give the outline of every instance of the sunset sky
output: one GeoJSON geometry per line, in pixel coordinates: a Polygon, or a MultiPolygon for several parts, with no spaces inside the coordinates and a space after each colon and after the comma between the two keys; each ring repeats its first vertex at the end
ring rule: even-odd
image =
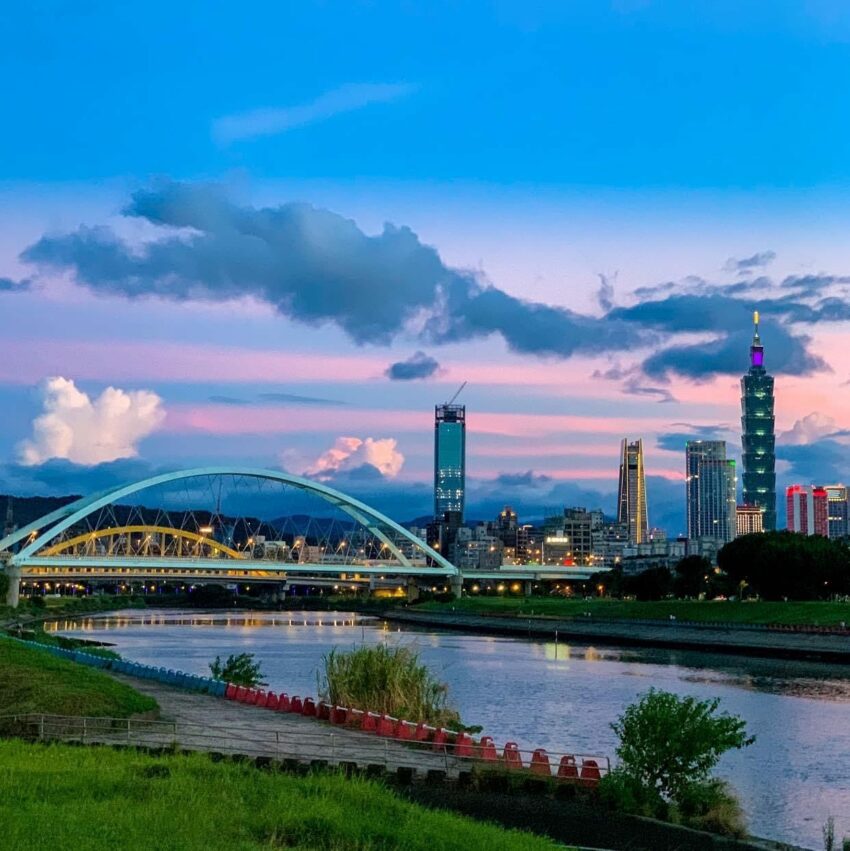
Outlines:
{"type": "Polygon", "coordinates": [[[488,517],[508,501],[527,519],[569,503],[612,510],[620,439],[644,437],[651,523],[680,534],[684,524],[684,442],[693,435],[724,438],[740,453],[739,375],[746,369],[753,308],[760,308],[767,369],[777,376],[778,483],[850,480],[850,334],[850,7],[838,0],[572,0],[568,2],[356,2],[124,4],[43,2],[0,10],[3,132],[0,141],[0,492],[80,493],[160,469],[229,462],[318,476],[405,521],[431,511],[433,408],[467,380],[469,517],[488,517]]]}

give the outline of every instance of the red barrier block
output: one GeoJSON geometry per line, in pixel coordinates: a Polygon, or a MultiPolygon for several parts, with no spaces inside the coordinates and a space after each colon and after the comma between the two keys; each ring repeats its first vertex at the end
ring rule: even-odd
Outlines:
{"type": "Polygon", "coordinates": [[[312,698],[306,697],[303,702],[302,715],[309,717],[316,717],[317,712],[315,703],[312,698]]]}
{"type": "Polygon", "coordinates": [[[264,707],[268,696],[266,690],[257,690],[256,695],[255,705],[260,707],[264,707]]]}
{"type": "Polygon", "coordinates": [[[390,717],[385,715],[381,715],[377,723],[376,735],[387,737],[395,737],[396,725],[395,720],[390,717]]]}
{"type": "Polygon", "coordinates": [[[368,712],[364,712],[361,721],[361,730],[367,732],[375,732],[377,729],[378,718],[373,714],[368,712]]]}
{"type": "Polygon", "coordinates": [[[578,769],[576,763],[575,757],[571,755],[565,755],[561,757],[557,773],[557,778],[567,780],[578,780],[578,769]]]}
{"type": "Polygon", "coordinates": [[[319,720],[323,720],[327,721],[330,720],[331,714],[331,705],[324,702],[320,702],[317,706],[317,717],[319,720]]]}
{"type": "Polygon", "coordinates": [[[349,711],[347,708],[338,706],[333,706],[330,711],[330,720],[332,724],[339,725],[343,725],[347,720],[349,711]]]}
{"type": "Polygon", "coordinates": [[[440,728],[435,731],[432,741],[433,750],[441,752],[445,752],[449,745],[448,733],[444,728],[440,728]]]}
{"type": "Polygon", "coordinates": [[[303,710],[303,702],[300,696],[292,696],[290,703],[290,712],[294,713],[301,714],[303,710]]]}
{"type": "Polygon", "coordinates": [[[409,722],[403,720],[399,720],[396,730],[396,738],[405,741],[410,741],[415,738],[416,726],[409,722]]]}
{"type": "Polygon", "coordinates": [[[457,757],[466,758],[471,758],[474,753],[474,743],[472,737],[466,733],[459,733],[456,740],[454,748],[454,752],[457,757]]]}
{"type": "Polygon", "coordinates": [[[530,769],[532,773],[550,777],[551,775],[551,767],[549,758],[546,750],[542,748],[538,748],[533,752],[530,764],[530,769]]]}
{"type": "MultiPolygon", "coordinates": [[[[348,708],[344,710],[344,724],[349,727],[358,728],[362,728],[363,718],[366,713],[361,710],[354,708],[348,708]]],[[[337,708],[342,712],[342,708],[337,708]]]]}
{"type": "Polygon", "coordinates": [[[245,702],[249,705],[255,705],[257,701],[258,694],[257,690],[253,689],[249,689],[246,695],[245,702]]]}
{"type": "Polygon", "coordinates": [[[579,777],[581,785],[592,788],[598,787],[601,777],[601,773],[597,762],[592,759],[583,760],[579,777]]]}
{"type": "Polygon", "coordinates": [[[505,765],[508,769],[522,769],[523,765],[522,758],[519,752],[517,744],[514,742],[507,742],[504,747],[503,758],[505,765]]]}
{"type": "Polygon", "coordinates": [[[480,740],[477,750],[479,758],[488,762],[498,762],[498,754],[494,743],[492,737],[488,736],[483,736],[480,740]]]}
{"type": "Polygon", "coordinates": [[[245,702],[246,696],[247,698],[248,689],[240,684],[237,688],[235,699],[239,702],[245,702]]]}
{"type": "Polygon", "coordinates": [[[226,687],[225,694],[225,698],[229,700],[235,700],[238,691],[238,687],[232,683],[228,683],[226,687]]]}
{"type": "Polygon", "coordinates": [[[266,699],[265,706],[267,708],[276,710],[278,707],[278,698],[277,694],[273,692],[269,692],[266,699]]]}
{"type": "Polygon", "coordinates": [[[280,693],[278,700],[278,711],[285,712],[289,712],[291,709],[291,702],[289,696],[285,693],[280,693]]]}
{"type": "Polygon", "coordinates": [[[418,741],[427,741],[431,736],[435,729],[422,722],[416,725],[415,740],[418,741]]]}

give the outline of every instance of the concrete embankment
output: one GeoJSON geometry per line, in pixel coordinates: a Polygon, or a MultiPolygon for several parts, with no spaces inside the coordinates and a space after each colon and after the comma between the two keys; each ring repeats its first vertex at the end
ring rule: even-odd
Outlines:
{"type": "Polygon", "coordinates": [[[420,612],[408,610],[390,610],[382,615],[386,620],[424,627],[432,627],[486,634],[553,639],[612,645],[680,649],[792,659],[806,659],[850,664],[850,635],[787,632],[768,629],[750,629],[733,626],[686,624],[673,621],[639,622],[625,620],[569,619],[475,615],[456,612],[420,612]]]}

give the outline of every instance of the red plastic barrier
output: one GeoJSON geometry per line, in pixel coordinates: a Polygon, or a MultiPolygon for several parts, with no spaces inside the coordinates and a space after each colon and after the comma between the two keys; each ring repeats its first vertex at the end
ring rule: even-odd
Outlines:
{"type": "Polygon", "coordinates": [[[328,721],[331,717],[331,705],[324,702],[320,702],[317,706],[317,718],[320,720],[324,720],[328,721]]]}
{"type": "Polygon", "coordinates": [[[547,751],[542,748],[538,748],[533,752],[530,764],[530,769],[532,773],[551,777],[551,766],[547,751]]]}
{"type": "Polygon", "coordinates": [[[423,722],[416,725],[415,738],[416,741],[427,741],[430,737],[434,729],[430,727],[423,722]]]}
{"type": "Polygon", "coordinates": [[[565,755],[561,757],[557,773],[558,779],[574,780],[578,780],[578,769],[576,763],[575,757],[570,755],[565,755]]]}
{"type": "Polygon", "coordinates": [[[277,695],[273,692],[269,692],[266,699],[265,706],[267,708],[276,710],[278,708],[278,704],[279,700],[277,695]]]}
{"type": "Polygon", "coordinates": [[[494,762],[498,761],[498,754],[494,743],[492,737],[488,736],[483,736],[480,740],[479,744],[477,748],[479,758],[488,762],[494,762]]]}
{"type": "Polygon", "coordinates": [[[253,689],[249,689],[246,698],[245,702],[250,705],[256,705],[259,694],[257,690],[253,689]]]}
{"type": "Polygon", "coordinates": [[[278,711],[285,712],[289,712],[291,709],[291,702],[289,696],[285,693],[280,693],[278,700],[278,711]]]}
{"type": "Polygon", "coordinates": [[[580,773],[580,783],[585,786],[590,787],[595,787],[599,784],[601,777],[601,773],[597,762],[591,758],[587,760],[583,760],[580,773]]]}
{"type": "Polygon", "coordinates": [[[397,723],[396,736],[399,740],[410,741],[414,739],[417,727],[410,722],[402,720],[397,723]]]}
{"type": "Polygon", "coordinates": [[[378,718],[370,712],[364,712],[361,721],[361,730],[367,732],[375,732],[377,729],[378,718]]]}
{"type": "Polygon", "coordinates": [[[311,698],[308,697],[303,700],[302,715],[309,717],[315,717],[317,713],[316,708],[315,701],[311,698]]]}
{"type": "Polygon", "coordinates": [[[343,725],[347,719],[348,711],[345,707],[334,706],[330,708],[329,718],[330,722],[335,725],[343,725]]]}
{"type": "Polygon", "coordinates": [[[235,700],[238,691],[238,687],[232,683],[228,683],[226,687],[225,694],[225,698],[229,700],[235,700]]]}
{"type": "Polygon", "coordinates": [[[523,765],[522,758],[519,752],[517,744],[514,742],[509,742],[504,745],[503,759],[507,768],[512,769],[522,769],[523,765]]]}
{"type": "Polygon", "coordinates": [[[454,748],[454,752],[457,757],[470,758],[474,755],[474,743],[472,737],[466,733],[459,733],[456,740],[454,748]]]}
{"type": "Polygon", "coordinates": [[[290,712],[294,713],[301,714],[303,710],[303,702],[300,696],[292,696],[290,703],[290,712]]]}
{"type": "Polygon", "coordinates": [[[436,751],[445,751],[449,744],[448,735],[446,729],[440,728],[435,731],[433,738],[433,749],[436,751]]]}
{"type": "MultiPolygon", "coordinates": [[[[349,727],[360,728],[362,727],[363,720],[365,713],[361,710],[354,708],[347,708],[344,712],[344,724],[349,727]]],[[[339,711],[343,711],[341,707],[339,711]]]]}
{"type": "Polygon", "coordinates": [[[246,698],[248,690],[245,686],[239,685],[236,693],[235,700],[239,702],[244,702],[246,698]]]}
{"type": "Polygon", "coordinates": [[[396,725],[394,720],[388,716],[382,714],[378,720],[376,733],[380,736],[389,737],[395,737],[396,725]]]}

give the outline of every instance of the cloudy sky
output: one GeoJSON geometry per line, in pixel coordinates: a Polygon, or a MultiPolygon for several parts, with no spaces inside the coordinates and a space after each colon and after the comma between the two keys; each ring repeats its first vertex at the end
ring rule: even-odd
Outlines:
{"type": "Polygon", "coordinates": [[[283,468],[338,484],[404,520],[430,511],[433,406],[467,385],[470,515],[487,516],[508,500],[527,517],[567,503],[613,507],[619,440],[645,438],[651,523],[683,531],[683,443],[691,436],[725,437],[739,452],[739,374],[746,368],[752,308],[761,309],[767,367],[776,374],[780,483],[850,479],[847,320],[850,315],[850,7],[839,0],[642,0],[358,2],[122,4],[39,1],[0,10],[3,132],[0,138],[0,490],[24,494],[80,492],[155,470],[214,462],[283,468]]]}

